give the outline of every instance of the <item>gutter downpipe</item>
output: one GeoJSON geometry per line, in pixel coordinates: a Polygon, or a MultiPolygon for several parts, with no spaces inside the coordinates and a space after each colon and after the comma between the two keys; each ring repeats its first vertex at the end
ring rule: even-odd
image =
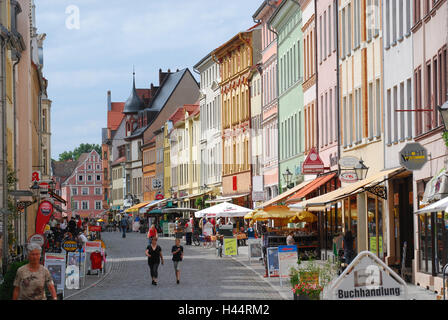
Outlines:
{"type": "MultiPolygon", "coordinates": [[[[2,179],[0,183],[2,184],[2,200],[0,204],[3,210],[2,214],[3,216],[3,244],[2,267],[2,273],[5,274],[7,269],[9,248],[8,247],[9,240],[8,237],[8,216],[7,193],[7,166],[6,155],[7,153],[6,144],[6,73],[5,69],[6,65],[5,61],[6,57],[6,48],[9,34],[3,35],[0,29],[0,62],[1,74],[0,78],[1,94],[0,98],[1,108],[1,133],[2,147],[0,159],[2,166],[2,179]]],[[[1,24],[0,28],[4,28],[1,24]]]]}
{"type": "MultiPolygon", "coordinates": [[[[278,185],[279,189],[278,194],[284,193],[283,192],[283,190],[281,186],[280,159],[280,140],[281,138],[279,133],[280,129],[279,110],[280,112],[279,93],[279,71],[278,50],[278,33],[273,29],[272,28],[270,23],[268,20],[267,25],[268,29],[276,35],[276,39],[275,40],[277,43],[276,64],[276,87],[277,109],[277,142],[278,148],[277,146],[278,170],[278,185]]],[[[286,188],[287,190],[287,185],[286,188]]]]}
{"type": "MultiPolygon", "coordinates": [[[[340,176],[341,172],[341,168],[339,162],[339,161],[341,157],[341,130],[340,125],[341,127],[340,120],[340,81],[339,74],[340,76],[339,63],[339,36],[337,40],[336,38],[336,59],[337,81],[337,89],[335,94],[337,99],[337,126],[338,148],[338,176],[340,176]]],[[[338,35],[339,29],[339,0],[335,0],[336,8],[333,9],[336,10],[335,18],[336,22],[336,35],[338,35]]]]}

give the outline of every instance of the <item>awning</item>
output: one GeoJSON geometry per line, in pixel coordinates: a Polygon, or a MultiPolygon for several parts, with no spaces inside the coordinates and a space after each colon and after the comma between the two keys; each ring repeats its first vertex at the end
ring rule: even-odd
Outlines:
{"type": "Polygon", "coordinates": [[[144,207],[144,209],[148,209],[156,205],[164,203],[169,199],[166,198],[161,200],[156,200],[149,202],[148,201],[144,207]]]}
{"type": "Polygon", "coordinates": [[[129,213],[134,212],[136,212],[141,208],[149,204],[151,202],[147,201],[149,202],[142,202],[131,207],[125,210],[125,212],[129,213]]]}
{"type": "Polygon", "coordinates": [[[185,212],[194,212],[198,211],[198,209],[190,208],[185,208],[180,207],[176,208],[164,208],[162,209],[162,213],[185,212]]]}
{"type": "Polygon", "coordinates": [[[157,208],[158,209],[154,209],[149,212],[149,214],[162,214],[162,210],[157,208]]]}
{"type": "Polygon", "coordinates": [[[417,214],[421,214],[435,212],[448,212],[448,197],[446,197],[423,208],[413,213],[417,214]]]}
{"type": "Polygon", "coordinates": [[[200,218],[205,216],[208,217],[244,217],[245,215],[253,210],[230,203],[224,202],[208,208],[196,212],[195,215],[196,218],[200,218]]]}
{"type": "Polygon", "coordinates": [[[311,193],[332,179],[338,174],[336,173],[332,173],[330,174],[329,174],[318,177],[314,180],[301,189],[296,193],[286,200],[286,204],[294,203],[302,201],[304,197],[311,193]]]}
{"type": "Polygon", "coordinates": [[[313,211],[319,211],[323,210],[328,207],[331,203],[335,202],[364,191],[365,187],[381,183],[385,178],[394,173],[400,172],[406,170],[401,167],[393,169],[380,172],[371,176],[370,177],[347,186],[333,191],[317,197],[294,204],[288,206],[293,210],[302,211],[308,210],[313,211]]]}
{"type": "Polygon", "coordinates": [[[231,201],[233,199],[243,197],[250,195],[250,193],[243,193],[245,194],[234,195],[222,197],[216,198],[217,199],[206,200],[205,203],[219,203],[231,201]]]}
{"type": "Polygon", "coordinates": [[[286,198],[297,192],[301,189],[303,188],[313,181],[314,180],[307,180],[309,181],[305,181],[298,185],[269,200],[265,202],[260,206],[261,208],[266,207],[284,200],[286,198]]]}

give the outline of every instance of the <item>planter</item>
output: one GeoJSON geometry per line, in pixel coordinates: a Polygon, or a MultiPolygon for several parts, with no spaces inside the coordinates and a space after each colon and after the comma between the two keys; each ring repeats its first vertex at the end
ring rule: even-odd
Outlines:
{"type": "Polygon", "coordinates": [[[294,300],[320,300],[320,296],[316,297],[314,297],[307,295],[300,295],[302,294],[297,295],[296,293],[292,294],[294,295],[294,300]]]}

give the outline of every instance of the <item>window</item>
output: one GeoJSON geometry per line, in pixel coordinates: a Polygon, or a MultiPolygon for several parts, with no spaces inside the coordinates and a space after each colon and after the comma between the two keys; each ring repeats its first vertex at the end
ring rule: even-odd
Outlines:
{"type": "Polygon", "coordinates": [[[368,88],[368,113],[369,117],[368,128],[369,138],[371,138],[373,137],[374,127],[373,129],[374,123],[374,114],[373,109],[374,111],[373,96],[373,83],[369,83],[368,88]]]}
{"type": "Polygon", "coordinates": [[[82,201],[82,210],[88,210],[89,208],[89,202],[87,201],[82,201]]]}
{"type": "Polygon", "coordinates": [[[397,37],[397,21],[396,2],[397,2],[396,0],[392,0],[392,41],[393,41],[392,45],[394,45],[396,43],[397,37]]]}
{"type": "Polygon", "coordinates": [[[398,29],[399,39],[400,41],[403,37],[403,4],[403,0],[399,0],[399,24],[398,29]]]}
{"type": "Polygon", "coordinates": [[[380,79],[378,79],[377,78],[375,88],[376,86],[376,95],[375,99],[376,109],[376,137],[378,137],[378,139],[381,135],[381,123],[382,119],[381,100],[381,92],[382,92],[380,84],[380,79]]]}
{"type": "Polygon", "coordinates": [[[320,16],[319,19],[319,29],[320,51],[320,56],[319,60],[321,64],[322,61],[323,51],[323,47],[322,43],[323,39],[322,26],[322,16],[320,16]]]}
{"type": "Polygon", "coordinates": [[[101,195],[101,188],[95,188],[95,195],[101,195]]]}
{"type": "MultiPolygon", "coordinates": [[[[404,112],[400,112],[400,139],[401,141],[404,140],[405,136],[405,116],[404,112]]],[[[400,84],[400,110],[404,110],[405,104],[405,89],[404,82],[403,82],[401,83],[400,84]]]]}
{"type": "Polygon", "coordinates": [[[347,104],[346,102],[347,98],[345,97],[343,97],[343,136],[344,146],[345,148],[348,144],[348,136],[347,117],[347,112],[348,112],[347,108],[347,104]]]}
{"type": "Polygon", "coordinates": [[[96,175],[96,181],[101,181],[101,175],[96,175]]]}
{"type": "Polygon", "coordinates": [[[82,188],[82,195],[88,195],[89,193],[89,188],[82,188]]]}
{"type": "Polygon", "coordinates": [[[83,181],[83,176],[81,175],[78,176],[78,181],[83,181]]]}
{"type": "Polygon", "coordinates": [[[72,195],[78,195],[78,188],[73,188],[71,189],[72,195]]]}
{"type": "Polygon", "coordinates": [[[413,0],[414,6],[413,5],[414,19],[414,24],[416,24],[420,21],[421,17],[421,12],[420,14],[421,6],[420,0],[413,0]]]}
{"type": "Polygon", "coordinates": [[[347,54],[349,55],[351,54],[352,46],[352,25],[351,23],[352,19],[351,4],[348,4],[347,10],[348,20],[348,50],[347,54]]]}
{"type": "Polygon", "coordinates": [[[398,108],[398,87],[396,86],[394,86],[393,91],[393,107],[392,111],[394,127],[394,135],[393,142],[397,142],[398,140],[398,125],[399,127],[398,118],[397,120],[398,116],[396,111],[398,108]]]}
{"type": "Polygon", "coordinates": [[[79,209],[79,205],[78,201],[72,201],[72,210],[77,210],[79,209]]]}
{"type": "Polygon", "coordinates": [[[102,210],[102,201],[95,201],[95,210],[102,210]]]}
{"type": "Polygon", "coordinates": [[[326,59],[327,55],[327,35],[326,37],[327,31],[327,26],[326,28],[327,22],[327,14],[325,10],[324,14],[323,23],[324,23],[323,28],[323,41],[324,45],[323,48],[324,56],[324,60],[326,59]]]}
{"type": "Polygon", "coordinates": [[[410,2],[412,0],[406,0],[406,36],[410,35],[410,28],[411,30],[410,19],[411,19],[410,17],[411,13],[410,2]]]}
{"type": "Polygon", "coordinates": [[[87,178],[88,181],[92,181],[92,176],[90,175],[88,175],[87,178]]]}
{"type": "MultiPolygon", "coordinates": [[[[412,88],[411,79],[408,79],[407,82],[407,96],[406,107],[409,109],[413,108],[412,107],[412,88]]],[[[412,114],[411,112],[407,112],[407,137],[408,139],[412,138],[412,114]]]]}
{"type": "MultiPolygon", "coordinates": [[[[386,48],[389,48],[390,46],[390,7],[390,0],[386,0],[385,5],[385,12],[386,28],[385,33],[386,31],[386,48]]],[[[391,0],[394,1],[396,0],[391,0]]]]}

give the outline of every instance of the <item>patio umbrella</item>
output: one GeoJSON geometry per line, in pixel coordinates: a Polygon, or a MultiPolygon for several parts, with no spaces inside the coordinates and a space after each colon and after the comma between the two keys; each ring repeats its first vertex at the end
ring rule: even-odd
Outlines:
{"type": "Polygon", "coordinates": [[[306,222],[310,223],[315,222],[318,220],[317,216],[316,216],[312,213],[308,211],[304,211],[297,214],[289,220],[293,223],[302,222],[306,222]]]}
{"type": "Polygon", "coordinates": [[[258,211],[258,209],[253,211],[252,211],[245,215],[244,218],[245,219],[253,219],[254,214],[258,211]]]}
{"type": "Polygon", "coordinates": [[[99,222],[103,222],[105,220],[101,219],[96,220],[99,222]]]}
{"type": "Polygon", "coordinates": [[[291,218],[296,215],[296,212],[291,211],[287,206],[270,206],[260,210],[253,215],[253,219],[256,220],[277,219],[287,219],[291,218]]]}

